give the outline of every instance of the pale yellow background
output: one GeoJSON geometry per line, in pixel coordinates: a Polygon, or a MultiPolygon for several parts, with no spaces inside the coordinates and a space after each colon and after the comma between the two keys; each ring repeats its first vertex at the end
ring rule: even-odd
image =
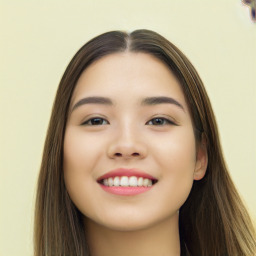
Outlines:
{"type": "Polygon", "coordinates": [[[1,169],[0,184],[1,207],[0,212],[0,256],[27,256],[32,255],[33,208],[35,195],[35,186],[39,169],[43,145],[52,105],[58,83],[69,61],[74,54],[86,41],[103,32],[119,29],[131,31],[140,28],[145,28],[155,30],[177,45],[192,61],[202,77],[214,108],[219,127],[224,153],[234,181],[253,217],[256,221],[256,88],[256,24],[251,23],[247,7],[243,6],[239,0],[131,0],[127,1],[117,0],[49,1],[9,1],[5,0],[0,3],[1,63],[1,72],[0,83],[1,93],[0,106],[1,138],[0,165],[1,169]]]}

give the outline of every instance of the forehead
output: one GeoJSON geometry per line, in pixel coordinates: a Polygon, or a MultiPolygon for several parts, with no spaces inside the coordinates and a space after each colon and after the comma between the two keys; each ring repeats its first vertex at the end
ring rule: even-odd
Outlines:
{"type": "Polygon", "coordinates": [[[152,55],[144,53],[138,53],[124,52],[122,53],[117,53],[106,56],[96,61],[86,68],[78,80],[73,96],[73,101],[88,96],[92,96],[99,95],[107,97],[119,97],[123,96],[135,98],[138,97],[167,96],[174,97],[185,105],[184,95],[179,82],[167,65],[152,55]]]}

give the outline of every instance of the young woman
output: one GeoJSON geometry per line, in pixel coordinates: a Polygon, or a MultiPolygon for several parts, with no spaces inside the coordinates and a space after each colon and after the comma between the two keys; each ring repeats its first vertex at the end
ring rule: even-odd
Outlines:
{"type": "Polygon", "coordinates": [[[180,50],[157,33],[147,30],[138,30],[129,34],[121,31],[108,32],[93,39],[84,45],[72,59],[65,72],[58,88],[47,135],[38,183],[35,218],[35,256],[107,256],[156,255],[172,256],[181,255],[204,256],[246,256],[255,255],[256,246],[254,229],[248,215],[227,171],[224,161],[215,120],[211,105],[201,80],[193,66],[180,50]]]}

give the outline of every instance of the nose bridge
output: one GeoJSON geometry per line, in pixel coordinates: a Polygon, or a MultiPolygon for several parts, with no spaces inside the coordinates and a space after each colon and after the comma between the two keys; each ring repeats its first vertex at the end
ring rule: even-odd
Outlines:
{"type": "Polygon", "coordinates": [[[146,153],[146,146],[143,142],[138,128],[135,123],[130,120],[124,120],[123,122],[119,124],[111,140],[110,146],[108,152],[109,156],[112,158],[118,157],[127,158],[139,157],[141,158],[145,157],[146,153]]]}
{"type": "Polygon", "coordinates": [[[138,133],[138,129],[136,129],[134,122],[133,122],[129,120],[124,120],[119,126],[118,128],[117,137],[118,140],[123,141],[121,140],[128,142],[128,143],[133,141],[134,139],[135,141],[135,130],[137,130],[137,135],[138,133]]]}

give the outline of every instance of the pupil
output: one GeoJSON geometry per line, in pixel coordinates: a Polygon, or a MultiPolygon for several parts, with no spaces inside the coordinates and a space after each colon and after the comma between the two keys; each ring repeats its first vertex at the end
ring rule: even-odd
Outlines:
{"type": "Polygon", "coordinates": [[[96,118],[92,120],[92,124],[94,125],[98,125],[102,123],[102,119],[98,118],[96,118]]]}
{"type": "Polygon", "coordinates": [[[161,124],[163,124],[163,120],[159,118],[156,118],[154,123],[158,125],[161,124]]]}

